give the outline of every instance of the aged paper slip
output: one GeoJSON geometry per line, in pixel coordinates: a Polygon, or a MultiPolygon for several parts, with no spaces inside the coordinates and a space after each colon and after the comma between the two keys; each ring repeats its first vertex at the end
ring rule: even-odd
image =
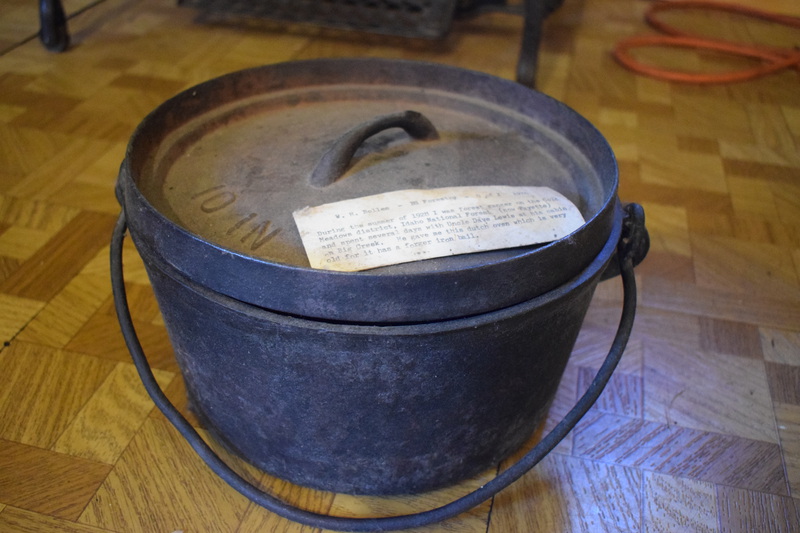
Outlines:
{"type": "Polygon", "coordinates": [[[584,224],[583,217],[575,205],[558,192],[546,187],[476,186],[396,191],[301,209],[292,213],[312,268],[341,271],[356,271],[430,258],[515,247],[548,242],[564,237],[584,224]]]}

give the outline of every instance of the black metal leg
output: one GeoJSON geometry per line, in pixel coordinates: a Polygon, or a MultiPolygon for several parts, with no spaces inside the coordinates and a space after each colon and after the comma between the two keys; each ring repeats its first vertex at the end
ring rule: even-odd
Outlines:
{"type": "Polygon", "coordinates": [[[534,89],[538,60],[538,51],[541,39],[543,21],[546,13],[545,4],[545,0],[525,0],[524,11],[525,9],[525,19],[521,47],[517,69],[517,81],[522,84],[534,89]]]}
{"type": "Polygon", "coordinates": [[[62,52],[68,48],[70,40],[66,19],[61,0],[39,0],[40,22],[40,31],[39,36],[42,43],[48,50],[55,52],[62,52]]]}

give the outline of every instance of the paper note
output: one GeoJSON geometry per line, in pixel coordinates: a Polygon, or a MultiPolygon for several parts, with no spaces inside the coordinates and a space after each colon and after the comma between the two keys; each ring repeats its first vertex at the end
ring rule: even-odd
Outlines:
{"type": "Polygon", "coordinates": [[[546,187],[477,186],[396,191],[301,209],[292,213],[312,268],[340,271],[356,271],[425,259],[544,243],[564,237],[585,223],[576,206],[560,193],[546,187]]]}

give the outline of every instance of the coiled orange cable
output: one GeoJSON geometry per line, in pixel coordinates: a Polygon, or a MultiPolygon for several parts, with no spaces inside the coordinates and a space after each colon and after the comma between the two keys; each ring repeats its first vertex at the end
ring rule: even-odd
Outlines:
{"type": "Polygon", "coordinates": [[[760,45],[746,45],[688,34],[659,20],[656,14],[670,10],[703,9],[735,13],[800,29],[800,18],[777,14],[727,3],[697,0],[658,1],[646,11],[645,19],[650,25],[665,35],[634,36],[618,43],[614,50],[614,56],[623,65],[634,72],[664,80],[700,84],[726,83],[749,80],[791,67],[800,70],[800,50],[760,45]],[[762,63],[754,68],[710,74],[669,70],[645,64],[633,58],[629,51],[633,48],[662,46],[711,50],[759,59],[762,63]]]}

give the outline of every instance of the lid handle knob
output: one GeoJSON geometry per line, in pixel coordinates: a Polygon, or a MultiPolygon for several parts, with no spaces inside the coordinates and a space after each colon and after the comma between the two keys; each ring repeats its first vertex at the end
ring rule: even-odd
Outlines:
{"type": "Polygon", "coordinates": [[[419,112],[408,110],[408,111],[377,117],[365,123],[359,125],[342,135],[322,157],[310,177],[310,183],[316,187],[324,187],[331,184],[343,174],[350,165],[353,156],[357,150],[366,139],[384,130],[397,127],[401,128],[413,138],[419,140],[432,140],[440,138],[432,122],[419,112]]]}

